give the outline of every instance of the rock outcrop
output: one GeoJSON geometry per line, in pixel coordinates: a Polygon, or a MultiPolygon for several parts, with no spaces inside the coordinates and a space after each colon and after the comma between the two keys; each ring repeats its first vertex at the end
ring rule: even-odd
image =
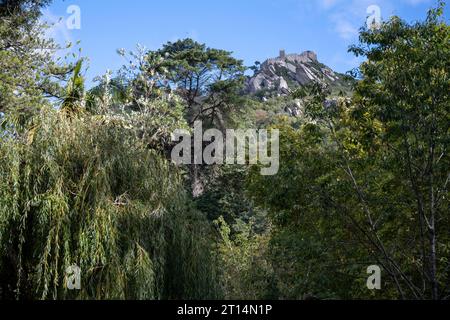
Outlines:
{"type": "Polygon", "coordinates": [[[344,79],[345,76],[334,72],[333,70],[318,61],[316,53],[310,51],[306,51],[300,54],[287,54],[281,49],[279,57],[266,60],[255,73],[254,76],[248,78],[246,85],[246,92],[250,94],[255,94],[262,91],[274,93],[281,95],[288,94],[297,87],[307,85],[313,82],[325,83],[334,86],[339,86],[344,87],[348,85],[344,79]]]}

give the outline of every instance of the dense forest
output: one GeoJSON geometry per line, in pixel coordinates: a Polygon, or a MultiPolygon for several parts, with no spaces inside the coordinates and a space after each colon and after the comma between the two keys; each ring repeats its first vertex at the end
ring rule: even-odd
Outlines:
{"type": "Polygon", "coordinates": [[[361,27],[358,43],[348,49],[365,62],[347,75],[351,88],[339,91],[320,81],[268,97],[244,91],[250,73],[258,72],[259,64],[249,68],[231,53],[190,39],[168,42],[156,51],[139,47],[133,52],[117,51],[128,63],[116,72],[98,76],[92,89],[85,86],[84,73],[89,61],[82,54],[56,59],[60,45],[44,36],[47,26],[40,21],[41,10],[49,5],[50,0],[16,0],[0,5],[0,300],[107,299],[281,299],[450,299],[450,125],[450,29],[444,18],[446,3],[440,0],[423,21],[411,23],[392,16],[377,29],[361,27]],[[261,175],[261,164],[221,165],[177,165],[170,160],[175,130],[193,131],[195,121],[202,121],[204,129],[277,129],[280,133],[280,168],[276,175],[261,175]],[[368,267],[376,265],[382,269],[382,290],[367,290],[368,267]],[[82,270],[80,290],[72,290],[67,286],[68,269],[75,264],[82,270]],[[294,102],[302,110],[295,117],[284,111],[294,102]]]}

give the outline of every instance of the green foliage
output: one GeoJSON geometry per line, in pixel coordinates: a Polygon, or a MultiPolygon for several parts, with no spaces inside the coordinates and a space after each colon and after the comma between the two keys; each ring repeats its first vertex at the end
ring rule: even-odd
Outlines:
{"type": "Polygon", "coordinates": [[[66,298],[89,299],[167,299],[216,297],[214,272],[209,247],[209,225],[200,213],[193,208],[181,186],[179,176],[170,164],[138,139],[133,131],[117,122],[86,116],[67,118],[60,112],[45,107],[31,122],[20,136],[7,134],[0,139],[0,274],[3,297],[26,299],[62,299],[66,298]],[[64,271],[72,264],[80,265],[82,272],[82,288],[80,292],[67,291],[64,271]]]}
{"type": "Polygon", "coordinates": [[[331,192],[337,190],[345,194],[349,189],[337,184],[342,177],[335,163],[336,155],[327,140],[325,131],[315,124],[305,124],[299,129],[295,129],[288,123],[282,123],[276,127],[281,130],[280,153],[280,170],[277,176],[263,177],[258,174],[256,168],[250,178],[248,188],[255,202],[268,210],[273,226],[272,237],[270,241],[270,260],[274,273],[275,283],[281,299],[303,299],[311,296],[327,299],[352,297],[352,288],[365,271],[358,264],[367,260],[367,266],[371,264],[367,256],[360,252],[353,239],[349,238],[342,226],[346,224],[341,212],[343,206],[352,208],[351,193],[340,200],[334,198],[331,192]]]}
{"type": "Polygon", "coordinates": [[[355,107],[349,120],[350,125],[355,133],[353,139],[358,142],[357,148],[372,158],[370,164],[382,168],[384,174],[379,176],[378,186],[371,184],[365,179],[360,182],[360,186],[367,185],[377,191],[392,191],[397,197],[381,203],[370,204],[368,199],[363,200],[374,210],[381,208],[386,211],[397,210],[398,217],[396,229],[403,245],[407,247],[398,263],[408,273],[390,271],[405,287],[398,290],[405,296],[439,299],[448,296],[448,252],[445,245],[449,242],[448,190],[450,159],[448,154],[450,113],[449,92],[450,48],[449,44],[450,28],[442,17],[445,2],[440,2],[438,8],[430,10],[426,20],[410,25],[395,16],[377,32],[363,31],[360,36],[361,44],[350,49],[356,54],[366,56],[369,60],[361,65],[362,80],[356,87],[355,107]],[[407,265],[416,265],[418,270],[413,270],[407,265]],[[403,227],[399,224],[403,215],[403,227]],[[383,184],[384,190],[377,189],[383,184]]]}
{"type": "Polygon", "coordinates": [[[66,91],[66,94],[62,103],[61,110],[67,114],[72,115],[78,113],[82,111],[85,91],[84,88],[84,80],[81,75],[81,71],[82,65],[83,60],[79,60],[75,66],[72,77],[69,80],[66,91]]]}
{"type": "Polygon", "coordinates": [[[361,44],[350,50],[369,59],[361,65],[361,81],[357,84],[355,98],[328,99],[330,92],[319,86],[312,87],[310,91],[295,93],[304,100],[306,117],[297,130],[288,121],[277,124],[282,132],[280,168],[279,175],[272,177],[260,177],[256,171],[250,176],[249,189],[256,204],[268,210],[274,228],[271,243],[277,285],[284,298],[300,298],[306,294],[324,298],[390,298],[439,299],[448,298],[448,256],[449,228],[448,204],[449,159],[447,151],[449,142],[449,107],[448,98],[449,76],[449,26],[439,18],[442,11],[442,6],[430,12],[426,21],[410,25],[396,17],[387,23],[378,31],[361,31],[361,44]],[[385,275],[383,290],[373,295],[364,289],[365,268],[373,263],[382,266],[385,275]]]}
{"type": "Polygon", "coordinates": [[[222,272],[221,283],[225,295],[224,299],[241,300],[275,299],[277,296],[272,285],[272,274],[271,265],[268,260],[268,244],[270,237],[270,232],[259,234],[254,233],[254,225],[255,221],[253,219],[248,222],[237,220],[234,226],[234,232],[221,216],[215,223],[221,237],[218,246],[218,254],[222,272]]]}
{"type": "Polygon", "coordinates": [[[153,80],[145,79],[131,71],[129,66],[124,66],[119,76],[112,79],[109,71],[103,76],[96,79],[99,84],[95,87],[87,92],[82,103],[85,107],[86,111],[103,119],[108,122],[118,123],[128,128],[132,129],[137,138],[147,144],[149,148],[160,151],[161,153],[170,154],[170,146],[172,145],[171,136],[174,131],[178,129],[188,129],[189,127],[184,117],[184,111],[185,105],[181,99],[175,95],[169,94],[162,94],[154,85],[153,80]],[[144,87],[149,89],[143,91],[144,87]]]}
{"type": "Polygon", "coordinates": [[[245,196],[245,187],[243,183],[245,180],[246,172],[246,168],[238,168],[225,167],[220,169],[216,168],[215,172],[209,174],[215,176],[207,184],[205,192],[197,199],[196,198],[197,207],[208,215],[208,218],[212,221],[216,220],[220,217],[223,217],[228,224],[233,224],[235,220],[249,218],[252,208],[251,204],[245,196]]]}
{"type": "MultiPolygon", "coordinates": [[[[231,56],[231,52],[210,48],[191,39],[184,39],[173,43],[169,42],[157,51],[148,53],[148,58],[155,59],[155,55],[161,59],[164,71],[163,75],[170,86],[174,87],[176,91],[186,103],[188,119],[191,123],[198,119],[209,120],[216,123],[221,129],[225,126],[224,122],[231,111],[240,107],[241,98],[240,91],[243,85],[245,68],[241,60],[237,60],[231,56]]],[[[162,74],[158,69],[156,73],[162,74]]]]}
{"type": "Polygon", "coordinates": [[[72,66],[53,60],[53,54],[59,48],[52,40],[46,39],[43,35],[46,27],[39,22],[40,8],[50,1],[30,0],[23,1],[10,1],[5,8],[1,8],[0,16],[0,112],[5,112],[11,110],[17,110],[28,113],[46,102],[45,97],[62,97],[63,93],[59,82],[65,79],[72,66]]]}
{"type": "MultiPolygon", "coordinates": [[[[366,59],[357,71],[358,83],[343,77],[333,86],[317,83],[294,90],[290,96],[259,99],[242,95],[246,67],[228,51],[210,48],[191,39],[169,42],[154,52],[139,46],[137,52],[118,52],[129,61],[114,78],[110,72],[96,79],[99,85],[85,92],[82,58],[71,66],[52,59],[57,46],[43,35],[45,28],[39,22],[40,10],[49,0],[10,1],[0,12],[0,298],[5,299],[320,299],[448,299],[450,259],[449,174],[450,111],[449,96],[449,26],[443,19],[444,1],[430,11],[425,21],[409,24],[395,16],[376,30],[361,29],[360,42],[349,50],[366,59]],[[280,130],[280,170],[276,176],[261,176],[258,166],[190,167],[191,177],[168,161],[174,129],[189,129],[195,120],[204,120],[204,128],[275,128],[280,130]],[[367,269],[371,264],[383,267],[383,290],[367,291],[367,269]],[[68,290],[66,268],[75,264],[81,267],[81,291],[68,290]],[[203,191],[190,196],[186,181],[203,191]],[[285,116],[293,103],[299,111],[296,117],[285,116]],[[344,91],[354,84],[354,96],[344,91]]],[[[271,90],[261,90],[259,98],[267,97],[271,90]]],[[[251,69],[257,73],[261,66],[258,61],[251,69]]],[[[312,67],[318,70],[324,66],[313,62],[312,67]]]]}
{"type": "Polygon", "coordinates": [[[0,17],[9,17],[12,15],[19,15],[28,20],[28,21],[33,19],[39,16],[41,8],[47,6],[52,0],[4,0],[0,9],[0,17]]]}

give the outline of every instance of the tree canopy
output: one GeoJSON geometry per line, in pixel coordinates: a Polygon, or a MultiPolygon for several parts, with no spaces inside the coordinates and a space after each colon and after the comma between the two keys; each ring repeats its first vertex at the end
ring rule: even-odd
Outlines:
{"type": "MultiPolygon", "coordinates": [[[[84,75],[88,60],[81,56],[73,60],[56,59],[54,53],[59,47],[44,36],[45,26],[39,22],[40,11],[49,1],[8,1],[0,9],[0,299],[20,300],[73,299],[418,299],[450,300],[450,221],[449,184],[450,178],[449,27],[444,18],[444,1],[429,11],[425,21],[409,23],[396,16],[382,23],[379,29],[360,29],[359,42],[348,50],[364,60],[354,74],[352,94],[338,94],[323,82],[301,87],[288,95],[263,99],[243,93],[247,67],[229,51],[212,48],[188,38],[167,43],[155,51],[139,46],[136,52],[117,51],[127,61],[119,71],[97,76],[95,86],[87,89],[84,75]],[[196,119],[204,122],[204,129],[257,128],[280,130],[280,169],[275,176],[261,176],[261,164],[178,166],[171,161],[172,135],[178,129],[191,130],[196,119]],[[382,290],[367,289],[368,266],[379,266],[383,275],[382,290]],[[70,290],[68,269],[77,265],[82,275],[79,290],[70,290]],[[294,106],[298,113],[287,112],[294,106]]],[[[261,65],[258,61],[252,69],[256,72],[261,65]]]]}

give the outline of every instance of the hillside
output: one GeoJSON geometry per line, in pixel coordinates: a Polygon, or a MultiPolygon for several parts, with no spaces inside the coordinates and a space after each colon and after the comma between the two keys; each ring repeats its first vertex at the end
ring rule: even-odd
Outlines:
{"type": "Polygon", "coordinates": [[[253,76],[248,77],[246,85],[246,93],[262,96],[285,95],[299,87],[305,86],[314,82],[324,83],[330,86],[333,92],[347,92],[351,91],[352,82],[346,75],[335,72],[329,67],[318,61],[317,54],[311,51],[306,51],[300,54],[286,54],[282,49],[278,57],[269,59],[260,65],[258,62],[254,68],[255,72],[253,76]]]}

